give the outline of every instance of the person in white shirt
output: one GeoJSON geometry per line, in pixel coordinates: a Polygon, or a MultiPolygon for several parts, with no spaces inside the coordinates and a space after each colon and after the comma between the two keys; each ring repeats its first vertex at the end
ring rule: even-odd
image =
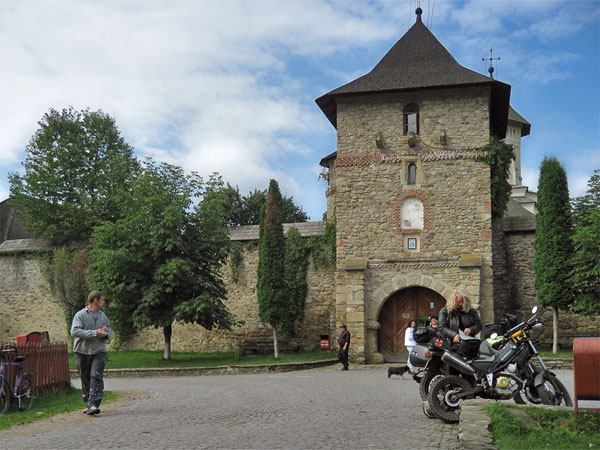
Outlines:
{"type": "Polygon", "coordinates": [[[408,327],[405,332],[405,340],[404,345],[406,346],[408,353],[407,361],[407,365],[409,368],[411,374],[414,374],[414,367],[410,360],[410,354],[413,348],[413,347],[417,345],[414,339],[414,331],[417,324],[415,320],[412,320],[408,323],[408,327]]]}

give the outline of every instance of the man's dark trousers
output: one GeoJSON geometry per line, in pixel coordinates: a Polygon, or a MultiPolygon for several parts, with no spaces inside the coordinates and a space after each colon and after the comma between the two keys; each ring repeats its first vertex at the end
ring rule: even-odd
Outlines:
{"type": "Polygon", "coordinates": [[[81,381],[82,387],[83,400],[88,408],[95,407],[99,407],[102,400],[104,387],[103,378],[103,373],[107,358],[107,352],[101,352],[93,355],[89,355],[80,353],[74,353],[75,361],[81,381]]]}
{"type": "Polygon", "coordinates": [[[348,349],[344,350],[342,348],[341,353],[341,361],[343,365],[343,369],[349,370],[348,369],[348,356],[349,354],[348,349]]]}

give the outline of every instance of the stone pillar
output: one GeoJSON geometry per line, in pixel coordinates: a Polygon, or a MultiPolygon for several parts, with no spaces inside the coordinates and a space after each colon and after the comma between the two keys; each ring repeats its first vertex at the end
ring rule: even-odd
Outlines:
{"type": "Polygon", "coordinates": [[[365,315],[365,273],[367,266],[367,259],[359,258],[351,258],[345,260],[343,269],[338,271],[336,295],[336,311],[337,327],[344,323],[346,324],[351,335],[350,355],[353,361],[360,363],[365,362],[365,340],[366,336],[365,315]]]}

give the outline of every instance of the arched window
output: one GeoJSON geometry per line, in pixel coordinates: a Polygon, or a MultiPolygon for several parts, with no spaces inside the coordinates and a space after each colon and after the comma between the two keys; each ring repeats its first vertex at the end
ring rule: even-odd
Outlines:
{"type": "Polygon", "coordinates": [[[412,185],[416,184],[416,176],[417,168],[415,163],[410,163],[408,166],[408,171],[407,184],[412,185]]]}
{"type": "Polygon", "coordinates": [[[412,103],[405,106],[403,110],[404,130],[404,135],[407,135],[411,133],[419,134],[419,109],[417,105],[412,103]]]}

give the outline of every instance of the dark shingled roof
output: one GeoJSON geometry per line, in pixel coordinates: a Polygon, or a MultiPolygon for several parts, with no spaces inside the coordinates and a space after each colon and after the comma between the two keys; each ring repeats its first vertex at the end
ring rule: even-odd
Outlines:
{"type": "Polygon", "coordinates": [[[530,134],[531,126],[531,124],[524,118],[511,106],[510,105],[508,119],[522,124],[522,127],[521,138],[530,134]]]}
{"type": "MultiPolygon", "coordinates": [[[[325,222],[321,221],[317,221],[315,222],[308,222],[283,224],[284,231],[284,235],[287,235],[288,230],[292,227],[297,228],[302,237],[306,237],[323,234],[325,230],[325,222]]],[[[259,240],[259,225],[249,225],[247,226],[238,226],[229,228],[229,232],[230,240],[235,241],[242,241],[259,240]]]]}
{"type": "Polygon", "coordinates": [[[334,126],[337,126],[337,114],[336,97],[424,89],[456,87],[479,86],[491,86],[491,132],[501,138],[505,137],[511,86],[468,69],[460,65],[422,22],[418,13],[417,21],[372,70],[367,74],[318,98],[316,102],[334,126]]]}

